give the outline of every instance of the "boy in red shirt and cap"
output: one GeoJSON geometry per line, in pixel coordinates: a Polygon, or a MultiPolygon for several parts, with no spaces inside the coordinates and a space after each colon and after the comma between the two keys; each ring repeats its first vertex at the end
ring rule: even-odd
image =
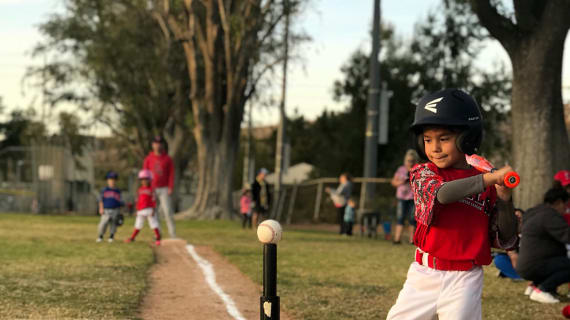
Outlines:
{"type": "Polygon", "coordinates": [[[416,137],[416,148],[421,157],[429,161],[414,166],[410,174],[410,181],[414,195],[417,226],[414,236],[414,243],[417,247],[414,261],[409,268],[407,278],[395,304],[388,313],[387,319],[431,319],[437,314],[440,320],[481,319],[481,297],[483,282],[483,266],[491,263],[491,246],[509,249],[517,243],[517,221],[511,200],[512,191],[504,186],[503,177],[512,170],[508,165],[491,173],[482,174],[467,164],[465,156],[475,153],[482,141],[483,127],[482,115],[475,100],[463,91],[455,89],[446,89],[423,97],[417,105],[414,122],[411,127],[416,137]]]}

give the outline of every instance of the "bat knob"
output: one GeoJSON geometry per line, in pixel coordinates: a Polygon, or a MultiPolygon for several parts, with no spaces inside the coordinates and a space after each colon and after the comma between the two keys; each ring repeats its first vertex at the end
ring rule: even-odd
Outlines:
{"type": "Polygon", "coordinates": [[[504,179],[505,186],[509,187],[510,188],[515,188],[520,182],[520,176],[515,172],[511,172],[507,174],[504,179]]]}

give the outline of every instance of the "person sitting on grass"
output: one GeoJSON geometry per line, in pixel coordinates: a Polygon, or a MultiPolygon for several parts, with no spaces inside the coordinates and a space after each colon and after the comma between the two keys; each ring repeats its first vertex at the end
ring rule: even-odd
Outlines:
{"type": "Polygon", "coordinates": [[[159,228],[159,225],[155,211],[156,203],[154,191],[151,186],[152,174],[148,169],[144,169],[139,172],[138,177],[141,183],[141,185],[137,192],[138,193],[137,206],[137,211],[135,223],[135,227],[131,236],[124,241],[128,243],[134,241],[137,235],[144,226],[144,220],[147,219],[151,228],[155,234],[155,245],[161,245],[161,236],[159,228]]]}
{"type": "Polygon", "coordinates": [[[101,195],[99,203],[99,209],[98,211],[101,216],[100,222],[98,226],[98,237],[95,242],[102,242],[108,224],[110,227],[110,233],[108,241],[110,243],[114,241],[114,236],[116,232],[118,224],[117,225],[117,220],[121,206],[123,206],[120,189],[116,188],[116,182],[118,178],[118,174],[113,171],[109,171],[105,177],[107,181],[107,186],[101,191],[101,195]]]}
{"type": "Polygon", "coordinates": [[[566,244],[570,244],[570,227],[563,217],[569,196],[563,188],[551,188],[544,196],[544,203],[527,210],[523,217],[523,221],[520,250],[516,270],[521,277],[532,282],[526,290],[531,300],[543,303],[560,303],[556,291],[559,285],[570,282],[570,260],[567,255],[566,244]]]}
{"type": "Polygon", "coordinates": [[[347,205],[345,209],[344,217],[345,234],[348,236],[352,236],[354,221],[355,223],[355,210],[356,204],[354,200],[354,198],[349,198],[347,205]]]}

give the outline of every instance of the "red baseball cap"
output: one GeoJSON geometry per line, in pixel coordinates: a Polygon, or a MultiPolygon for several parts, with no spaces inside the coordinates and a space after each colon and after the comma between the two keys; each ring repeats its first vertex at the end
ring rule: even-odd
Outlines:
{"type": "Polygon", "coordinates": [[[564,187],[570,184],[570,171],[568,170],[561,170],[554,175],[554,179],[560,182],[563,187],[564,187]]]}

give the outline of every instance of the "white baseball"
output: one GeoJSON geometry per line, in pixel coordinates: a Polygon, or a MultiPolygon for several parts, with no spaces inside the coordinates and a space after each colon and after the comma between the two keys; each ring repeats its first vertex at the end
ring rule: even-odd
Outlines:
{"type": "Polygon", "coordinates": [[[278,221],[274,220],[265,220],[258,226],[257,231],[257,235],[260,242],[265,243],[271,243],[275,244],[281,240],[282,232],[282,228],[278,221]]]}

